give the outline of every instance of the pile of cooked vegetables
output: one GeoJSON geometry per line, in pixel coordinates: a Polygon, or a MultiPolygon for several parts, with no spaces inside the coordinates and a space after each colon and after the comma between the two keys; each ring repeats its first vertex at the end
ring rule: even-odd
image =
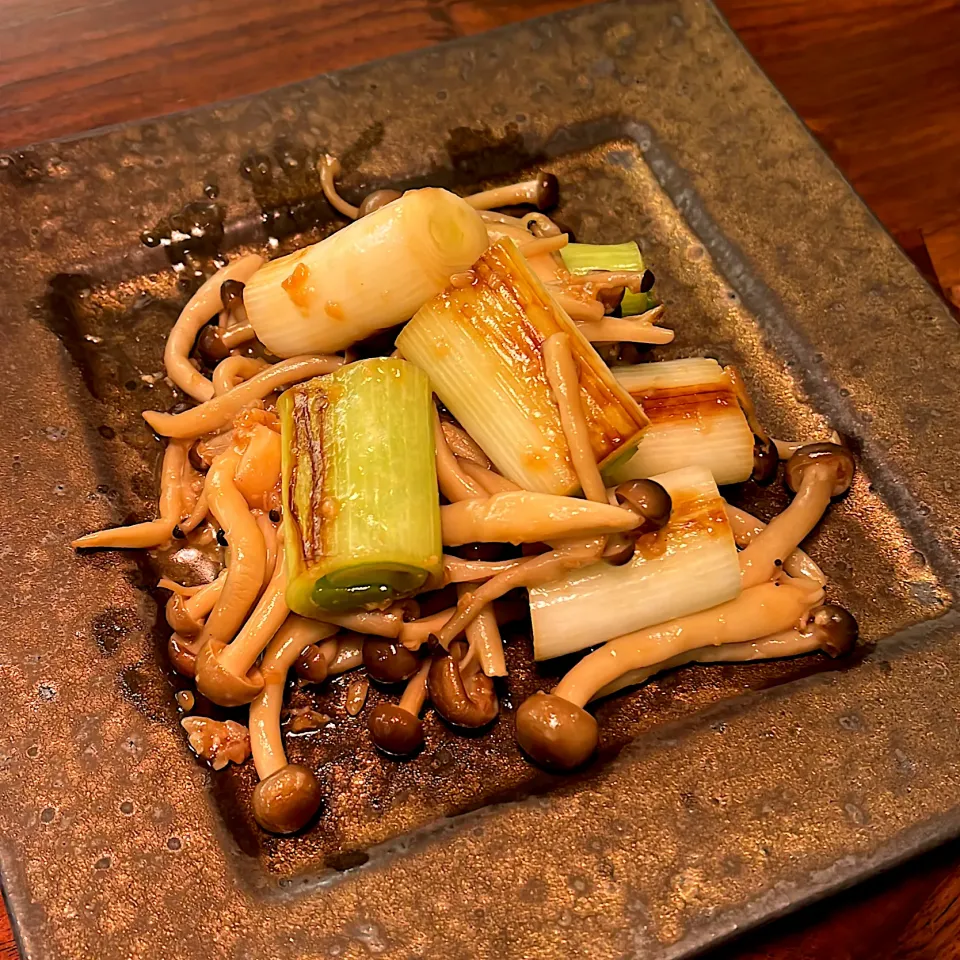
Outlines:
{"type": "MultiPolygon", "coordinates": [[[[286,760],[281,715],[289,673],[310,685],[354,669],[366,672],[347,687],[347,712],[361,713],[369,681],[398,692],[369,711],[368,728],[375,745],[391,758],[414,756],[423,743],[422,713],[429,705],[453,728],[477,730],[495,722],[507,673],[500,627],[529,616],[535,660],[585,653],[553,690],[533,694],[515,711],[516,740],[532,761],[557,770],[576,769],[594,754],[600,733],[587,704],[680,664],[755,660],[821,651],[836,657],[855,645],[858,625],[847,611],[823,602],[827,578],[800,546],[832,502],[851,486],[855,460],[838,442],[788,443],[766,435],[737,372],[705,357],[627,364],[641,346],[673,339],[637,244],[575,244],[546,213],[559,199],[553,174],[461,198],[442,189],[378,190],[354,207],[337,190],[338,163],[328,156],[320,163],[320,186],[332,205],[353,222],[322,241],[267,263],[254,254],[240,257],[208,279],[186,305],[166,340],[167,377],[197,404],[179,413],[146,412],[146,422],[165,442],[157,519],[82,536],[74,547],[164,549],[177,542],[213,552],[219,571],[205,583],[164,581],[171,665],[214,705],[249,709],[248,724],[193,714],[182,719],[191,747],[215,769],[253,757],[259,781],[253,800],[257,823],[278,834],[300,830],[323,802],[316,772],[286,760]],[[768,525],[726,502],[719,486],[774,480],[781,460],[793,499],[768,525]]],[[[181,690],[180,703],[190,712],[195,695],[181,690]]]]}

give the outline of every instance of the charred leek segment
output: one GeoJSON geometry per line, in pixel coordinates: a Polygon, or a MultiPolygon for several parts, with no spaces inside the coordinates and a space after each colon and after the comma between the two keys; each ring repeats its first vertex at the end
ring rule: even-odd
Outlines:
{"type": "MultiPolygon", "coordinates": [[[[586,276],[595,271],[624,272],[643,273],[645,269],[641,253],[636,242],[631,241],[619,244],[592,244],[570,243],[558,252],[568,272],[578,276],[586,276]]],[[[634,292],[628,289],[624,293],[620,306],[620,314],[625,317],[642,314],[660,303],[651,292],[634,292]]]]}
{"type": "Polygon", "coordinates": [[[439,503],[435,465],[433,425],[434,410],[428,380],[421,370],[401,359],[375,358],[350,364],[285,392],[277,402],[282,425],[284,522],[288,577],[287,602],[293,612],[321,619],[324,612],[340,612],[377,606],[417,592],[430,576],[442,573],[439,503]]]}
{"type": "Polygon", "coordinates": [[[607,479],[617,483],[630,479],[644,479],[659,473],[695,465],[707,467],[718,485],[742,482],[750,478],[754,462],[754,439],[726,374],[714,359],[690,358],[615,368],[616,378],[641,405],[650,422],[633,457],[609,470],[607,479]]]}
{"type": "Polygon", "coordinates": [[[529,590],[535,659],[543,660],[580,650],[650,625],[703,610],[733,598],[740,592],[740,573],[736,546],[716,484],[705,467],[690,467],[653,477],[670,493],[674,507],[669,523],[659,531],[639,538],[633,559],[622,567],[600,562],[577,570],[564,579],[529,590]]]}
{"type": "Polygon", "coordinates": [[[274,354],[284,357],[313,352],[328,353],[340,350],[376,332],[406,320],[447,285],[452,275],[467,270],[487,246],[488,238],[481,216],[459,197],[439,188],[409,191],[399,199],[358,220],[320,242],[264,265],[248,282],[243,292],[247,315],[260,341],[274,354]]]}
{"type": "Polygon", "coordinates": [[[472,268],[473,282],[465,287],[451,287],[422,307],[399,335],[396,343],[402,355],[422,368],[442,401],[503,475],[528,491],[564,495],[576,492],[578,483],[546,374],[541,349],[545,340],[556,332],[566,332],[579,369],[581,395],[594,454],[601,465],[634,447],[647,420],[576,326],[555,303],[509,238],[491,246],[472,268]]]}

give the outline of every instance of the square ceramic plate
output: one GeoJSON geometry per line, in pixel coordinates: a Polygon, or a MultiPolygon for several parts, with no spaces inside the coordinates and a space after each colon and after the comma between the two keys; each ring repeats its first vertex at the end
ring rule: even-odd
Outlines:
{"type": "MultiPolygon", "coordinates": [[[[956,834],[960,793],[960,648],[953,599],[957,573],[960,340],[956,324],[752,63],[711,6],[690,0],[600,5],[213,108],[38,147],[0,160],[3,354],[0,489],[5,528],[0,569],[11,593],[2,608],[0,836],[3,883],[25,958],[442,957],[682,957],[956,834]],[[320,695],[333,727],[290,743],[291,754],[321,770],[329,802],[317,825],[299,839],[264,838],[245,813],[252,784],[249,769],[212,775],[195,763],[179,730],[150,561],[113,553],[75,557],[68,541],[83,530],[152,514],[159,449],[138,414],[179,401],[160,377],[162,340],[198,272],[243,248],[283,252],[340,224],[319,194],[313,161],[324,148],[344,157],[348,195],[391,182],[473,187],[549,167],[564,185],[560,217],[585,241],[638,237],[657,276],[678,340],[658,357],[706,353],[740,365],[777,435],[821,436],[834,425],[862,451],[862,471],[851,495],[835,507],[810,547],[831,576],[833,595],[855,611],[867,642],[864,654],[836,669],[820,660],[684,670],[601,705],[602,759],[578,779],[558,780],[534,772],[513,747],[511,705],[552,677],[529,666],[526,639],[514,638],[503,716],[486,739],[456,739],[430,719],[426,751],[410,764],[386,762],[367,746],[363,718],[347,718],[339,686],[320,695]]],[[[783,499],[776,490],[751,506],[768,516],[783,499]]]]}

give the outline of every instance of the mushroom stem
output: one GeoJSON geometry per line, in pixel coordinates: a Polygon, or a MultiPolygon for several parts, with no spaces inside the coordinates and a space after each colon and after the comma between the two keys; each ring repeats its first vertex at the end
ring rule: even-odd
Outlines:
{"type": "Polygon", "coordinates": [[[470,460],[462,460],[458,456],[457,460],[460,470],[484,489],[486,497],[499,493],[521,491],[521,487],[500,474],[477,463],[470,460]]]}
{"type": "Polygon", "coordinates": [[[597,536],[602,534],[627,532],[636,526],[636,517],[631,511],[607,503],[605,494],[602,502],[521,490],[495,494],[489,497],[464,500],[441,507],[441,523],[443,543],[449,545],[483,542],[535,543],[564,538],[597,536]]]}
{"type": "Polygon", "coordinates": [[[286,619],[290,611],[285,600],[287,579],[281,542],[279,546],[275,573],[251,615],[234,639],[219,655],[221,668],[232,674],[243,675],[248,672],[286,619]]]}
{"type": "Polygon", "coordinates": [[[484,191],[465,197],[466,202],[478,210],[490,210],[500,207],[527,204],[535,206],[541,211],[555,206],[558,200],[559,186],[556,176],[549,173],[543,173],[533,179],[484,191]]]}
{"type": "Polygon", "coordinates": [[[214,395],[221,396],[242,382],[249,379],[269,367],[268,363],[262,359],[240,356],[230,356],[219,363],[214,370],[212,376],[214,395]]]}
{"type": "Polygon", "coordinates": [[[489,579],[501,573],[511,570],[525,562],[524,558],[499,561],[469,561],[450,555],[445,554],[443,558],[444,568],[444,584],[451,583],[477,582],[489,579]]]}
{"type": "Polygon", "coordinates": [[[337,191],[335,180],[340,174],[342,170],[341,165],[338,159],[329,154],[325,154],[318,163],[318,169],[322,191],[328,201],[337,211],[350,218],[356,220],[360,214],[360,209],[346,201],[337,191]]]}
{"type": "Polygon", "coordinates": [[[746,642],[787,630],[796,625],[811,606],[819,602],[823,592],[791,583],[764,583],[743,591],[736,599],[701,612],[628,634],[607,642],[575,665],[564,677],[554,691],[554,695],[582,708],[598,691],[630,671],[649,667],[688,651],[709,645],[746,642]]]}
{"type": "Polygon", "coordinates": [[[448,446],[439,416],[435,412],[434,423],[437,474],[440,491],[451,503],[472,499],[486,497],[486,490],[461,469],[457,459],[448,446]]]}
{"type": "Polygon", "coordinates": [[[414,715],[418,715],[427,698],[427,679],[432,662],[427,658],[421,665],[416,673],[408,680],[398,705],[400,709],[404,710],[414,715]]]}
{"type": "Polygon", "coordinates": [[[561,428],[567,443],[570,459],[584,495],[589,500],[599,503],[607,504],[606,490],[600,474],[590,440],[589,431],[581,396],[580,381],[575,360],[571,351],[569,335],[561,332],[549,336],[542,346],[542,351],[545,373],[554,399],[558,407],[561,428]]]}
{"type": "MultiPolygon", "coordinates": [[[[494,607],[486,606],[466,628],[466,634],[471,650],[476,656],[484,673],[489,677],[507,675],[503,644],[494,607]]],[[[458,587],[458,596],[462,598],[473,592],[473,588],[460,583],[458,587]]]]}
{"type": "Polygon", "coordinates": [[[822,649],[820,639],[813,631],[794,627],[757,640],[723,644],[719,646],[710,646],[683,652],[652,666],[630,671],[597,691],[590,700],[601,699],[627,687],[639,685],[658,674],[688,664],[736,663],[795,657],[822,649]]]}
{"type": "Polygon", "coordinates": [[[274,364],[221,396],[209,400],[179,414],[172,414],[145,410],[142,415],[150,427],[161,436],[195,439],[205,434],[215,432],[230,424],[236,415],[252,403],[287,385],[331,372],[343,363],[342,358],[334,356],[299,356],[274,364]]]}
{"type": "MultiPolygon", "coordinates": [[[[651,321],[602,316],[595,320],[591,318],[586,321],[577,323],[578,329],[591,342],[624,342],[658,344],[662,345],[672,342],[675,336],[674,331],[668,328],[656,326],[651,321]]],[[[577,319],[571,312],[571,318],[577,319]]]]}
{"type": "Polygon", "coordinates": [[[225,644],[236,634],[260,592],[266,558],[266,547],[257,522],[234,482],[234,476],[240,457],[235,451],[229,450],[216,458],[207,473],[205,491],[210,509],[225,535],[229,546],[229,559],[226,579],[217,602],[205,625],[202,637],[204,643],[211,638],[225,644]]]}
{"type": "Polygon", "coordinates": [[[188,516],[179,523],[181,532],[185,535],[191,533],[205,520],[209,513],[209,508],[205,490],[201,490],[192,510],[188,516]]]}
{"type": "Polygon", "coordinates": [[[263,589],[267,587],[275,572],[278,553],[278,525],[273,523],[269,518],[269,514],[261,510],[252,511],[264,540],[266,552],[262,584],[263,589]]]}
{"type": "Polygon", "coordinates": [[[569,235],[565,233],[556,235],[541,237],[530,240],[520,245],[520,252],[527,258],[549,254],[559,251],[569,243],[569,235]]]}
{"type": "MultiPolygon", "coordinates": [[[[587,336],[583,323],[600,323],[604,318],[604,305],[595,299],[582,300],[569,295],[562,292],[563,287],[559,284],[547,282],[547,288],[557,303],[577,325],[579,329],[587,336]]],[[[623,339],[620,337],[607,337],[608,340],[623,339]]]]}
{"type": "Polygon", "coordinates": [[[349,613],[336,614],[325,611],[323,617],[323,622],[332,624],[357,633],[388,638],[394,638],[398,637],[404,624],[402,612],[402,608],[397,609],[397,605],[385,611],[361,611],[349,613]]]}
{"type": "Polygon", "coordinates": [[[332,676],[347,672],[361,666],[363,662],[362,648],[364,642],[360,636],[346,636],[337,639],[336,654],[328,666],[328,674],[332,676]]]}
{"type": "Polygon", "coordinates": [[[281,710],[287,675],[294,662],[306,648],[333,635],[337,628],[290,614],[269,643],[260,666],[264,686],[250,704],[249,727],[251,739],[251,750],[258,778],[264,780],[287,764],[280,725],[281,710]]]}
{"type": "Polygon", "coordinates": [[[458,425],[447,420],[443,420],[440,425],[448,448],[458,459],[470,461],[488,469],[492,467],[491,461],[482,450],[463,428],[458,425]]]}
{"type": "Polygon", "coordinates": [[[264,262],[258,255],[250,254],[222,268],[203,283],[184,308],[167,338],[164,353],[164,363],[167,374],[173,382],[192,398],[201,402],[209,401],[214,395],[214,385],[199,373],[189,360],[190,352],[202,327],[217,314],[221,306],[220,293],[221,284],[230,279],[246,282],[264,262]]]}
{"type": "MultiPolygon", "coordinates": [[[[726,502],[723,507],[730,523],[737,546],[742,548],[747,546],[761,533],[767,528],[766,524],[747,512],[726,502]]],[[[783,570],[791,576],[810,580],[822,586],[826,585],[827,579],[820,567],[799,547],[789,554],[783,561],[783,570]]]]}
{"type": "Polygon", "coordinates": [[[765,529],[750,542],[740,555],[741,581],[744,589],[771,579],[785,560],[811,532],[823,515],[831,500],[831,492],[834,480],[831,468],[825,464],[814,464],[805,471],[797,495],[782,513],[772,519],[765,529]]]}
{"type": "Polygon", "coordinates": [[[431,634],[435,634],[456,614],[456,608],[450,607],[428,617],[404,623],[399,631],[399,638],[402,644],[410,650],[417,650],[428,638],[431,634]]]}
{"type": "Polygon", "coordinates": [[[247,320],[228,328],[221,333],[221,343],[228,349],[233,349],[256,338],[256,334],[254,328],[247,320]]]}
{"type": "Polygon", "coordinates": [[[461,598],[455,615],[446,622],[436,635],[440,645],[447,649],[451,641],[490,603],[515,588],[536,586],[558,578],[575,569],[595,561],[598,555],[595,543],[575,543],[526,560],[517,566],[487,581],[471,593],[461,598]]]}
{"type": "Polygon", "coordinates": [[[174,527],[180,519],[183,510],[182,491],[182,478],[189,448],[183,443],[170,442],[164,452],[161,469],[161,489],[159,499],[160,519],[96,532],[74,540],[71,545],[75,548],[136,548],[147,549],[160,546],[171,538],[174,527]]]}

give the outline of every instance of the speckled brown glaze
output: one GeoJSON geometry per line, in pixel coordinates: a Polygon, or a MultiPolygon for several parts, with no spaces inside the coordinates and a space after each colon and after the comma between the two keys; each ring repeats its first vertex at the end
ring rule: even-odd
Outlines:
{"type": "MultiPolygon", "coordinates": [[[[470,958],[483,959],[679,957],[944,839],[960,830],[960,647],[953,603],[960,535],[956,425],[960,420],[960,330],[742,51],[710,6],[690,0],[606,4],[198,112],[40,147],[0,160],[3,352],[0,385],[0,474],[5,526],[0,572],[14,590],[1,615],[0,867],[26,958],[470,958]],[[364,732],[376,692],[356,719],[346,715],[342,677],[315,699],[334,727],[289,741],[290,760],[318,769],[328,800],[319,822],[300,838],[265,838],[248,814],[252,771],[205,772],[187,752],[166,667],[150,560],[114,553],[74,556],[71,536],[152,510],[159,450],[138,412],[180,401],[158,374],[163,338],[195,275],[244,246],[283,252],[338,223],[321,197],[311,160],[324,148],[343,156],[348,197],[394,182],[465,185],[501,181],[545,164],[563,183],[560,217],[583,241],[640,238],[678,337],[659,357],[701,353],[738,365],[755,392],[764,421],[777,436],[822,437],[834,425],[862,451],[862,469],[849,496],[835,506],[810,546],[875,649],[825,672],[823,660],[687,669],[600,705],[601,761],[574,780],[534,772],[512,743],[513,707],[550,677],[531,669],[526,639],[512,640],[502,714],[485,739],[457,738],[428,714],[423,753],[400,765],[374,752],[364,732]]],[[[768,518],[785,497],[779,485],[762,494],[745,488],[738,501],[768,518]]]]}

